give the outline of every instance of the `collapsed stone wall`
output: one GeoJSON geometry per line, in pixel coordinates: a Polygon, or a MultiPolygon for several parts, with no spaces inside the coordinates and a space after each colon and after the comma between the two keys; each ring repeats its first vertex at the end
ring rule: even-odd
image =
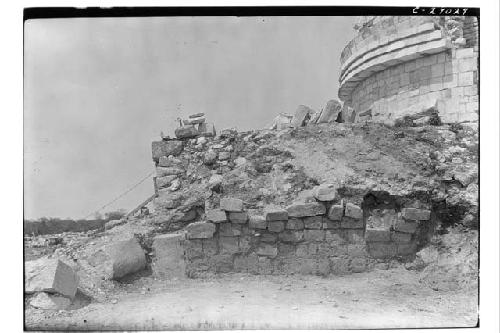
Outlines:
{"type": "Polygon", "coordinates": [[[354,121],[373,121],[393,124],[398,119],[408,116],[414,116],[431,109],[438,112],[441,121],[448,123],[477,121],[479,109],[478,94],[478,29],[476,17],[404,17],[381,16],[368,18],[357,25],[358,35],[346,46],[341,55],[341,66],[339,98],[344,101],[344,109],[352,108],[355,113],[354,121]]]}

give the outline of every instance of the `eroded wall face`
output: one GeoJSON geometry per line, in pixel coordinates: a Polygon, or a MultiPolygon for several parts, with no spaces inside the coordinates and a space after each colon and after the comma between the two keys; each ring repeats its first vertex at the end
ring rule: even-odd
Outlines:
{"type": "Polygon", "coordinates": [[[358,36],[349,43],[342,54],[339,96],[345,104],[353,108],[356,114],[356,121],[372,121],[392,124],[403,117],[418,114],[432,108],[436,109],[442,122],[448,123],[459,122],[477,122],[479,112],[478,89],[479,76],[478,65],[478,23],[476,17],[374,17],[358,24],[358,36]]]}

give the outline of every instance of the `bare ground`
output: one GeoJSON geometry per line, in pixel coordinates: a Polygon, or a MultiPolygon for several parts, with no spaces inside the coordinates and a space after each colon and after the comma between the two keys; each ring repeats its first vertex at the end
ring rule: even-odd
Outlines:
{"type": "Polygon", "coordinates": [[[289,276],[256,276],[232,274],[209,280],[158,281],[146,276],[119,285],[101,302],[93,302],[87,306],[73,311],[45,312],[26,307],[26,329],[102,330],[106,329],[127,330],[137,329],[146,330],[251,329],[337,329],[443,327],[474,327],[478,321],[477,289],[448,291],[430,288],[419,282],[420,273],[398,268],[390,270],[378,270],[341,277],[289,276]]]}

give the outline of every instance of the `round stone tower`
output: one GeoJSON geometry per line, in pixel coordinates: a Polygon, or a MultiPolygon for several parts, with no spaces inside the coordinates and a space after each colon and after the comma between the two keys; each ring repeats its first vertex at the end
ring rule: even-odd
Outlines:
{"type": "Polygon", "coordinates": [[[478,90],[478,19],[472,16],[366,16],[359,18],[354,27],[358,34],[345,47],[341,55],[341,66],[338,96],[344,103],[343,118],[347,121],[369,121],[393,124],[396,120],[408,116],[418,118],[430,112],[437,112],[442,122],[446,123],[465,122],[477,122],[479,113],[478,90]]]}

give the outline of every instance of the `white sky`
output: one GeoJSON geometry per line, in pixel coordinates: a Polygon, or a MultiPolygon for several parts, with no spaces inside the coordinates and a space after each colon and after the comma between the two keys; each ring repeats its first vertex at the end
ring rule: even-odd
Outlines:
{"type": "MultiPolygon", "coordinates": [[[[81,218],[113,199],[153,169],[151,158],[151,141],[158,140],[160,131],[172,136],[176,117],[204,111],[209,121],[214,122],[217,129],[236,127],[240,130],[263,128],[280,112],[292,113],[300,103],[316,109],[323,107],[329,99],[337,97],[339,62],[341,50],[353,36],[354,17],[196,17],[158,18],[94,18],[30,20],[25,23],[24,110],[24,172],[25,218],[36,218],[44,216],[81,218]]],[[[152,181],[147,181],[105,211],[118,208],[131,209],[153,193],[152,181]]]]}

